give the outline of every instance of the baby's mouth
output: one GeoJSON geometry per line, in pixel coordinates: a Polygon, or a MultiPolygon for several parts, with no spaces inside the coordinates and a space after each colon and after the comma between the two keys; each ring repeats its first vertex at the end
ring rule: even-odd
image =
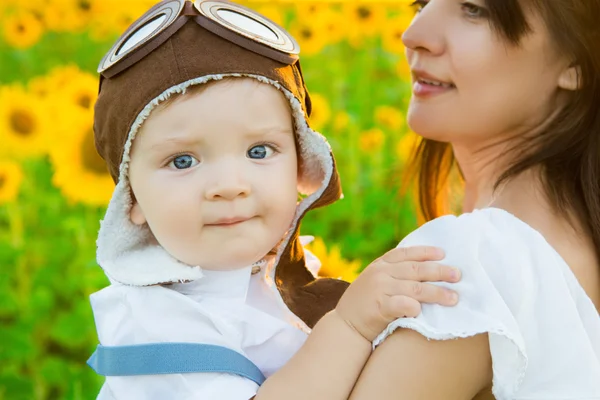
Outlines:
{"type": "Polygon", "coordinates": [[[228,217],[220,218],[210,223],[205,224],[205,226],[214,227],[230,227],[234,226],[239,225],[251,219],[251,217],[247,217],[237,216],[235,217],[228,217]]]}

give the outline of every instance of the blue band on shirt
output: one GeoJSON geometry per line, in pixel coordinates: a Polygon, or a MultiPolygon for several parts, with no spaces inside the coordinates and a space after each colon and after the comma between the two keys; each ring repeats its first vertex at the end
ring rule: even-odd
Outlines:
{"type": "Polygon", "coordinates": [[[167,374],[218,372],[235,374],[249,379],[260,385],[265,381],[265,377],[257,366],[244,356],[237,352],[227,348],[214,345],[190,343],[153,343],[148,344],[121,346],[106,346],[98,345],[97,349],[88,360],[87,364],[97,373],[104,376],[121,376],[167,374]]]}

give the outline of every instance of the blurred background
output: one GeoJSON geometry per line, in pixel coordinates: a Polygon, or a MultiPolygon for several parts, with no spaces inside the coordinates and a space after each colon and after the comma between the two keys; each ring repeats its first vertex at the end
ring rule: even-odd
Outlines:
{"type": "MultiPolygon", "coordinates": [[[[41,2],[0,0],[0,399],[94,399],[102,382],[84,363],[98,342],[87,296],[109,283],[95,261],[95,238],[114,185],[103,162],[96,153],[92,135],[92,114],[98,86],[96,68],[102,56],[126,27],[157,1],[149,0],[46,0],[41,2]]],[[[316,238],[308,247],[323,261],[322,275],[350,279],[373,260],[395,246],[417,224],[414,197],[401,191],[406,163],[417,140],[405,125],[404,114],[410,93],[409,72],[404,57],[401,36],[413,15],[409,0],[321,2],[297,1],[242,1],[291,31],[301,45],[303,70],[313,102],[312,126],[327,136],[335,152],[346,197],[335,205],[308,214],[301,231],[316,238]]]]}

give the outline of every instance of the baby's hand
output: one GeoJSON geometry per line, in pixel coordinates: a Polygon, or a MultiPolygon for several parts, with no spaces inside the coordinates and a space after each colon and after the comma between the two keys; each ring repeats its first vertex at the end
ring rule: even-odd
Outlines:
{"type": "Polygon", "coordinates": [[[437,303],[442,305],[451,306],[457,304],[458,296],[454,291],[421,282],[434,281],[456,282],[460,280],[460,270],[434,262],[444,258],[443,250],[432,247],[412,247],[410,248],[397,248],[390,251],[370,264],[348,288],[340,300],[335,310],[342,319],[369,341],[373,341],[386,327],[390,322],[402,317],[415,317],[421,313],[421,303],[437,303]]]}

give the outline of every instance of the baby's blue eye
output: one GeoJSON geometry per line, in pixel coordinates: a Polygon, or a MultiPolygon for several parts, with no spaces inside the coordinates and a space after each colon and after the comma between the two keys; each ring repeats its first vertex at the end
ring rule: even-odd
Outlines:
{"type": "Polygon", "coordinates": [[[266,145],[257,145],[248,150],[247,154],[249,158],[254,159],[264,159],[268,157],[273,154],[273,150],[270,146],[266,145]]]}
{"type": "Polygon", "coordinates": [[[177,169],[188,169],[196,165],[199,162],[195,158],[189,155],[181,155],[176,157],[171,161],[170,165],[171,165],[177,169]]]}

